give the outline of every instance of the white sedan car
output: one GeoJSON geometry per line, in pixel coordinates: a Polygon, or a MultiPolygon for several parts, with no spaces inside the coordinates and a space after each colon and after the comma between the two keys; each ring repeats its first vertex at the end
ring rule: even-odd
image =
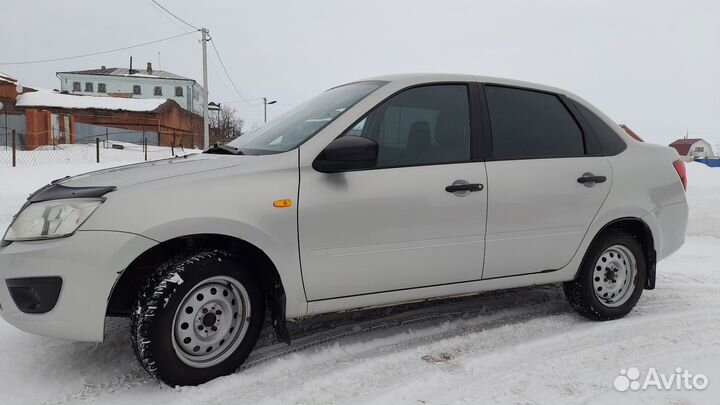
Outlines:
{"type": "Polygon", "coordinates": [[[131,316],[132,345],[140,363],[152,375],[171,385],[195,385],[235,371],[251,353],[268,313],[279,339],[290,342],[286,322],[311,315],[562,281],[570,305],[587,318],[603,321],[622,317],[634,307],[644,289],[654,289],[656,263],[683,245],[688,212],[684,164],[673,149],[636,141],[602,113],[577,96],[559,89],[517,81],[467,75],[416,74],[380,77],[346,84],[327,90],[259,130],[199,154],[99,171],[55,181],[31,195],[8,229],[0,246],[0,313],[10,324],[32,333],[85,341],[102,341],[106,316],[131,316]]]}

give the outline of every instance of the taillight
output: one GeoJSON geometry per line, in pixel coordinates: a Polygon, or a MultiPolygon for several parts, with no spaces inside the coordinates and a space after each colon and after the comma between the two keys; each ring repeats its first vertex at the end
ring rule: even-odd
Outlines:
{"type": "Polygon", "coordinates": [[[687,180],[686,167],[684,161],[681,160],[677,160],[673,162],[673,166],[681,180],[684,189],[686,190],[687,188],[687,180]]]}

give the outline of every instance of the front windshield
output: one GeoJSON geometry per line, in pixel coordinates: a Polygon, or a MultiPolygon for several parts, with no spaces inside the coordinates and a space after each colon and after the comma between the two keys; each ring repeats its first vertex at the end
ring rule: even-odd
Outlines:
{"type": "Polygon", "coordinates": [[[239,137],[227,144],[246,154],[264,154],[285,152],[294,149],[314,135],[348,109],[385,83],[381,82],[357,82],[333,88],[303,103],[259,129],[239,137]]]}

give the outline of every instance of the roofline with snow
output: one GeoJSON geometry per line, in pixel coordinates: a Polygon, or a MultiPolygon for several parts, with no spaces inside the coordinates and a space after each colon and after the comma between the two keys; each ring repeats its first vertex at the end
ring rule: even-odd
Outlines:
{"type": "Polygon", "coordinates": [[[65,72],[56,72],[56,75],[68,74],[84,76],[101,76],[115,78],[134,78],[138,79],[161,80],[188,81],[195,83],[199,85],[197,81],[193,79],[180,76],[175,78],[155,76],[154,77],[142,76],[136,76],[132,74],[123,75],[119,75],[98,73],[90,73],[79,71],[67,71],[65,72]]]}

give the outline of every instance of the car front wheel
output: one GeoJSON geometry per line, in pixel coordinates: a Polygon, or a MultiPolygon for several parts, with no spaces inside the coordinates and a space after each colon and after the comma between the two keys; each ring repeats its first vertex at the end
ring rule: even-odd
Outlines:
{"type": "Polygon", "coordinates": [[[624,316],[631,311],[638,301],[644,288],[647,272],[647,263],[640,243],[634,236],[620,232],[613,232],[601,236],[591,247],[575,280],[563,284],[564,292],[571,306],[582,315],[593,320],[607,320],[616,319],[624,316]]]}
{"type": "Polygon", "coordinates": [[[243,265],[239,258],[227,252],[216,250],[207,250],[170,260],[157,269],[141,292],[131,315],[131,338],[136,356],[148,373],[169,385],[196,385],[233,372],[243,363],[253,348],[262,327],[265,308],[260,284],[243,265]]]}

